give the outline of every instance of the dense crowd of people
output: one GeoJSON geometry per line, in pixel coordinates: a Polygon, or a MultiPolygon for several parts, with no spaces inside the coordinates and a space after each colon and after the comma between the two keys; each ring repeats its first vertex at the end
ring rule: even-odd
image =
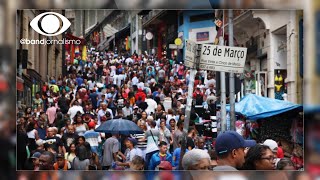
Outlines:
{"type": "MultiPolygon", "coordinates": [[[[154,56],[121,53],[103,52],[96,52],[92,49],[88,51],[87,61],[79,60],[67,63],[67,76],[52,77],[41,87],[41,92],[37,92],[33,100],[32,106],[20,110],[17,116],[17,127],[18,141],[17,145],[18,163],[18,169],[29,170],[174,170],[182,169],[189,170],[233,170],[248,169],[261,170],[284,169],[299,169],[303,167],[303,161],[293,164],[290,159],[279,156],[280,147],[274,145],[272,140],[266,141],[265,145],[246,140],[235,132],[230,131],[219,134],[211,148],[206,143],[206,138],[198,133],[195,124],[202,116],[193,110],[188,132],[186,154],[180,158],[186,103],[186,99],[188,95],[189,71],[180,60],[163,58],[159,59],[154,56]],[[139,134],[124,135],[117,133],[109,134],[95,131],[101,124],[112,119],[126,119],[134,122],[140,127],[143,133],[139,134]],[[182,167],[179,166],[180,159],[182,167]]],[[[215,77],[214,72],[198,71],[194,80],[194,91],[192,95],[195,105],[201,105],[210,115],[215,115],[215,105],[218,96],[215,90],[215,77]]]]}

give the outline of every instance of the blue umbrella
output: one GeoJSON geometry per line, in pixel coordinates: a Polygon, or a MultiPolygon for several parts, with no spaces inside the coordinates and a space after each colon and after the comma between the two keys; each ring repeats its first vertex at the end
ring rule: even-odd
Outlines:
{"type": "Polygon", "coordinates": [[[109,133],[113,133],[126,135],[143,133],[143,132],[139,126],[133,122],[129,120],[121,119],[112,119],[114,120],[109,120],[101,124],[95,131],[100,132],[109,133]]]}

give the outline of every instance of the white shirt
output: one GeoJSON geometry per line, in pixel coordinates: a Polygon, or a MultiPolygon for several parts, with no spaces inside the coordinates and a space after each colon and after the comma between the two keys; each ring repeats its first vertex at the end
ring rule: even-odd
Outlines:
{"type": "Polygon", "coordinates": [[[150,98],[146,99],[145,98],[145,102],[148,104],[148,108],[144,111],[148,112],[146,113],[150,115],[151,111],[153,113],[155,113],[155,109],[157,108],[157,104],[156,101],[155,101],[152,99],[148,99],[150,98]]]}
{"type": "Polygon", "coordinates": [[[72,124],[73,123],[73,119],[79,110],[81,114],[84,114],[83,108],[81,106],[77,106],[75,105],[70,108],[69,109],[67,114],[70,115],[71,123],[72,124]]]}
{"type": "Polygon", "coordinates": [[[145,83],[141,82],[137,84],[138,89],[141,88],[139,89],[144,89],[144,84],[145,83]]]}
{"type": "Polygon", "coordinates": [[[124,117],[125,117],[129,116],[133,113],[132,108],[128,107],[130,108],[124,107],[122,109],[124,117]]]}
{"type": "Polygon", "coordinates": [[[139,79],[137,77],[133,77],[132,80],[132,85],[137,85],[139,83],[139,79]]]}

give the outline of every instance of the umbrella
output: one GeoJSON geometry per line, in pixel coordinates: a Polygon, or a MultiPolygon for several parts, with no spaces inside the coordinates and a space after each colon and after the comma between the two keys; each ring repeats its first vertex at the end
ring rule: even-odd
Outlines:
{"type": "Polygon", "coordinates": [[[124,134],[122,135],[136,134],[143,133],[143,132],[139,126],[133,122],[129,120],[123,119],[112,119],[114,120],[109,120],[101,124],[95,131],[100,132],[109,133],[124,134]]]}

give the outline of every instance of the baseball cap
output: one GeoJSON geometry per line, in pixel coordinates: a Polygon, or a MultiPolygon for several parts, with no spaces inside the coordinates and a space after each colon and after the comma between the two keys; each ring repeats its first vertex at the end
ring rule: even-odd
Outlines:
{"type": "Polygon", "coordinates": [[[40,158],[41,154],[40,152],[36,152],[29,158],[33,158],[31,159],[36,158],[40,158]]]}
{"type": "Polygon", "coordinates": [[[235,149],[248,147],[252,147],[256,145],[256,142],[253,140],[245,140],[241,135],[234,131],[227,131],[218,135],[218,136],[216,140],[215,147],[217,154],[223,154],[229,152],[230,152],[235,149]]]}
{"type": "Polygon", "coordinates": [[[132,142],[133,146],[137,145],[137,140],[134,138],[129,137],[129,138],[126,139],[131,142],[132,142]]]}
{"type": "Polygon", "coordinates": [[[268,139],[264,141],[263,145],[269,146],[269,147],[273,152],[277,152],[277,149],[275,148],[278,148],[278,144],[276,143],[277,142],[271,139],[268,139]]]}
{"type": "Polygon", "coordinates": [[[160,161],[162,162],[158,165],[159,169],[161,168],[163,170],[172,170],[172,166],[170,162],[166,161],[160,161]]]}
{"type": "Polygon", "coordinates": [[[60,153],[59,152],[56,156],[56,158],[64,158],[64,155],[60,153]]]}
{"type": "Polygon", "coordinates": [[[96,124],[95,123],[94,121],[90,121],[88,124],[89,129],[90,128],[94,128],[96,124]]]}

